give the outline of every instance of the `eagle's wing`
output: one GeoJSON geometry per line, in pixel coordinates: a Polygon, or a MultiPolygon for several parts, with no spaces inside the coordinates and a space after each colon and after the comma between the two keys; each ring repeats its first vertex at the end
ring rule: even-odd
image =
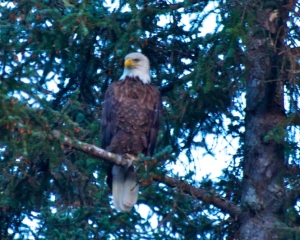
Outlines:
{"type": "MultiPolygon", "coordinates": [[[[101,142],[101,148],[110,151],[108,148],[112,140],[113,136],[113,132],[117,131],[116,130],[116,124],[113,120],[112,118],[113,105],[117,104],[119,103],[115,101],[113,87],[113,82],[108,88],[106,91],[103,104],[102,105],[102,121],[101,142]]],[[[106,181],[110,189],[112,189],[112,177],[113,179],[112,172],[112,167],[114,167],[110,164],[107,171],[106,181]]]]}
{"type": "MultiPolygon", "coordinates": [[[[109,186],[112,190],[113,200],[114,206],[118,209],[124,212],[130,211],[135,203],[137,202],[139,187],[137,183],[137,179],[136,174],[131,168],[127,169],[126,167],[114,165],[110,167],[108,171],[107,182],[109,186]]],[[[106,150],[110,151],[109,147],[113,137],[117,130],[117,123],[118,119],[115,114],[118,110],[120,103],[116,97],[114,93],[114,88],[120,87],[116,84],[111,84],[107,90],[105,96],[102,113],[102,142],[101,147],[106,150]]]]}
{"type": "Polygon", "coordinates": [[[112,120],[112,112],[113,108],[117,107],[116,104],[120,104],[115,100],[114,95],[113,88],[113,84],[111,84],[107,90],[106,92],[102,110],[102,142],[101,146],[104,150],[105,149],[109,146],[112,139],[113,134],[116,130],[116,119],[112,120]]]}
{"type": "Polygon", "coordinates": [[[153,117],[152,115],[153,121],[153,122],[150,130],[148,136],[148,143],[147,156],[152,156],[154,151],[155,146],[160,125],[161,124],[162,112],[162,101],[160,93],[158,91],[157,100],[153,112],[153,117]]]}

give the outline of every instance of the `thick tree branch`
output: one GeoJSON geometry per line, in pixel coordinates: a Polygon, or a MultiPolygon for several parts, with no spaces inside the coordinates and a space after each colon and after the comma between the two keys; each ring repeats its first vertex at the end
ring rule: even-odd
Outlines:
{"type": "MultiPolygon", "coordinates": [[[[210,191],[205,190],[194,187],[184,181],[179,180],[171,177],[155,175],[152,180],[163,183],[172,188],[176,188],[189,195],[207,203],[209,203],[233,216],[231,217],[238,218],[242,213],[242,209],[238,206],[227,200],[223,198],[217,194],[210,191]]],[[[125,166],[132,163],[132,160],[137,160],[137,159],[129,155],[122,156],[117,154],[112,153],[97,147],[91,144],[89,144],[76,140],[74,140],[56,130],[53,130],[50,137],[56,138],[61,141],[63,145],[70,147],[94,157],[104,159],[109,161],[109,162],[125,166]]]]}
{"type": "Polygon", "coordinates": [[[126,165],[127,165],[129,161],[133,161],[132,160],[129,155],[123,156],[109,152],[93,145],[92,144],[88,144],[74,139],[74,140],[67,136],[56,130],[52,130],[50,137],[53,137],[61,141],[63,145],[70,147],[71,147],[77,150],[85,153],[91,156],[98,158],[102,158],[107,160],[110,162],[125,166],[126,165]]]}
{"type": "Polygon", "coordinates": [[[172,188],[176,188],[175,187],[179,189],[183,192],[206,203],[210,203],[216,207],[219,208],[224,211],[231,215],[232,217],[237,218],[242,214],[242,208],[223,198],[217,194],[210,191],[205,190],[198,188],[192,186],[186,182],[173,178],[166,176],[159,176],[157,175],[152,178],[156,181],[164,183],[168,186],[172,188]]]}

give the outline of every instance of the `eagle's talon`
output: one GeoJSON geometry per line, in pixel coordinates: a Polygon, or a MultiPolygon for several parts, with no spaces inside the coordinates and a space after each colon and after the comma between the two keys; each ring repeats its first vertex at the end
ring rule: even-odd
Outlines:
{"type": "Polygon", "coordinates": [[[133,167],[133,162],[138,160],[139,159],[135,156],[127,153],[123,155],[127,160],[127,164],[124,166],[127,171],[132,165],[133,167]]]}
{"type": "Polygon", "coordinates": [[[127,164],[124,166],[127,171],[133,164],[134,159],[133,158],[129,158],[127,161],[127,164]]]}

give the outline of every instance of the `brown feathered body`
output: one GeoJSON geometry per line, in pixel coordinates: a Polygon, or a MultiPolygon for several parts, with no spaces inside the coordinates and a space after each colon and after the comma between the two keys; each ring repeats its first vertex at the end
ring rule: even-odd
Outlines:
{"type": "MultiPolygon", "coordinates": [[[[148,83],[144,83],[137,77],[130,77],[126,76],[122,81],[115,82],[108,87],[105,97],[102,120],[103,121],[102,136],[102,147],[111,152],[119,154],[123,154],[128,153],[136,156],[141,153],[148,156],[152,155],[154,150],[161,118],[161,113],[162,105],[160,93],[156,88],[148,83]]],[[[137,201],[139,188],[136,175],[133,168],[128,168],[115,165],[108,174],[108,178],[112,177],[112,189],[114,206],[121,211],[130,211],[133,206],[137,201]]]]}

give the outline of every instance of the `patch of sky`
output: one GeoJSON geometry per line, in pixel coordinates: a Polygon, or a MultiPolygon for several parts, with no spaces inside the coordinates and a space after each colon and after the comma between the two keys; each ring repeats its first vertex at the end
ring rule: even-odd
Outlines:
{"type": "Polygon", "coordinates": [[[120,6],[119,1],[115,0],[106,0],[105,2],[104,0],[103,6],[107,8],[108,10],[108,11],[112,12],[118,8],[120,6]]]}
{"type": "Polygon", "coordinates": [[[295,203],[297,204],[293,207],[295,208],[297,212],[300,212],[300,201],[299,200],[295,203]]]}
{"type": "MultiPolygon", "coordinates": [[[[198,147],[196,146],[191,148],[191,156],[194,161],[190,164],[187,154],[187,150],[183,151],[180,155],[176,163],[169,164],[168,169],[171,170],[173,174],[179,177],[183,177],[190,172],[194,172],[193,180],[199,181],[208,176],[212,180],[217,181],[221,175],[223,169],[228,167],[232,160],[233,155],[235,154],[239,146],[239,138],[230,136],[222,135],[217,136],[214,134],[208,134],[203,137],[201,133],[194,137],[194,142],[198,142],[200,143],[204,140],[207,145],[205,148],[202,146],[198,147]]],[[[225,116],[222,116],[222,123],[225,130],[229,128],[227,127],[232,123],[230,119],[225,116]]],[[[241,109],[245,109],[245,94],[241,94],[235,101],[241,102],[241,109]]],[[[240,119],[244,118],[239,111],[233,111],[233,114],[240,119]]],[[[244,127],[240,127],[240,132],[244,131],[244,127]]],[[[235,122],[238,124],[240,120],[235,122]]]]}
{"type": "MultiPolygon", "coordinates": [[[[30,215],[26,215],[23,220],[22,223],[27,226],[30,227],[31,231],[36,232],[40,226],[40,220],[38,219],[39,217],[39,213],[32,211],[31,211],[30,215]]],[[[33,236],[31,232],[29,232],[26,238],[27,239],[36,239],[33,236]]],[[[17,239],[19,238],[15,238],[13,239],[17,239]]]]}
{"type": "Polygon", "coordinates": [[[1,1],[0,4],[1,7],[11,8],[11,9],[15,7],[15,6],[14,2],[1,1]]]}
{"type": "MultiPolygon", "coordinates": [[[[288,126],[288,133],[290,133],[286,136],[286,140],[292,145],[296,148],[292,155],[289,155],[288,160],[290,164],[300,164],[296,162],[298,162],[300,158],[300,130],[299,126],[288,126]]],[[[298,93],[299,88],[294,93],[289,91],[285,85],[284,90],[285,94],[284,95],[284,107],[287,114],[292,115],[297,111],[295,110],[300,108],[300,100],[298,96],[299,92],[298,93]]]]}
{"type": "Polygon", "coordinates": [[[135,210],[139,212],[142,219],[143,217],[144,221],[145,222],[149,222],[152,229],[156,229],[158,227],[159,221],[158,217],[155,213],[154,215],[153,212],[147,205],[143,204],[137,204],[139,205],[135,205],[135,210]]]}

